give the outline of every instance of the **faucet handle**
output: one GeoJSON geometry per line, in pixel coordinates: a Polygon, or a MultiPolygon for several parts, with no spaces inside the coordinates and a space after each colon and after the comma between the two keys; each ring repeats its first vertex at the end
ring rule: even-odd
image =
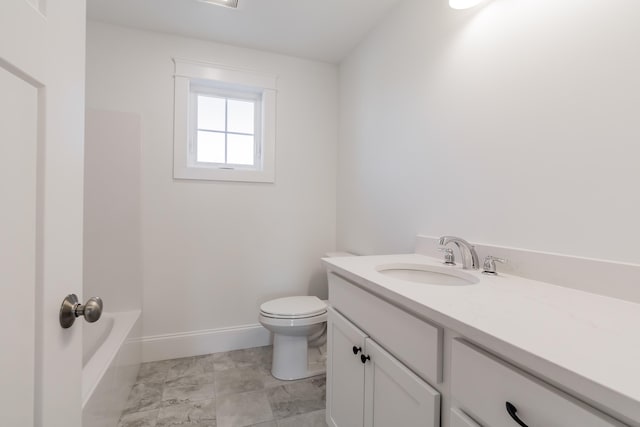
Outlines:
{"type": "Polygon", "coordinates": [[[455,260],[455,256],[452,248],[440,247],[438,249],[439,251],[444,252],[444,260],[443,264],[447,265],[454,266],[456,265],[455,260]]]}
{"type": "Polygon", "coordinates": [[[507,264],[508,260],[488,255],[485,259],[483,265],[483,269],[482,273],[490,275],[497,275],[496,261],[503,264],[507,264]]]}

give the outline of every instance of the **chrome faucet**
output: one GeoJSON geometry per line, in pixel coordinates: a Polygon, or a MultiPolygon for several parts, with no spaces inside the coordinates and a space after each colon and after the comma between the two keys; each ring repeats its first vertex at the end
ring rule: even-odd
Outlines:
{"type": "Polygon", "coordinates": [[[439,241],[439,246],[444,247],[450,243],[454,243],[458,248],[461,254],[462,259],[463,269],[479,269],[479,260],[478,255],[473,245],[461,238],[453,236],[442,236],[439,241]]]}

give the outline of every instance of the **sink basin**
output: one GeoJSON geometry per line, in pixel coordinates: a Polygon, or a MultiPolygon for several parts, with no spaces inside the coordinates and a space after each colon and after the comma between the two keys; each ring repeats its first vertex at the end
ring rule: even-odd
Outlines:
{"type": "Polygon", "coordinates": [[[470,285],[478,283],[479,279],[472,275],[459,270],[455,270],[451,267],[442,267],[418,264],[389,264],[377,266],[377,271],[382,274],[389,277],[405,281],[433,285],[456,286],[470,285]]]}

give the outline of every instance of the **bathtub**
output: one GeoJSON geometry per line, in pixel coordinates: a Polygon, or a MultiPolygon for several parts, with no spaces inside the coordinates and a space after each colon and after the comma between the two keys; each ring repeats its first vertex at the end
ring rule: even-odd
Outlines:
{"type": "Polygon", "coordinates": [[[116,427],[130,391],[135,381],[141,361],[141,345],[139,339],[141,331],[140,310],[123,312],[104,313],[101,319],[93,324],[83,324],[83,359],[82,382],[82,427],[116,427]]]}

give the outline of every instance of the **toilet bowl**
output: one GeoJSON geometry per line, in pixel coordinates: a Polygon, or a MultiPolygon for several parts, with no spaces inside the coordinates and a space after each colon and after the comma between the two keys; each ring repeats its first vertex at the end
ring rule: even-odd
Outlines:
{"type": "Polygon", "coordinates": [[[315,296],[295,296],[273,300],[263,303],[260,307],[259,321],[263,326],[274,334],[272,369],[272,375],[278,379],[291,380],[305,378],[323,373],[323,370],[317,372],[309,370],[308,363],[308,345],[309,339],[317,339],[324,331],[326,327],[327,313],[327,304],[315,296]]]}

